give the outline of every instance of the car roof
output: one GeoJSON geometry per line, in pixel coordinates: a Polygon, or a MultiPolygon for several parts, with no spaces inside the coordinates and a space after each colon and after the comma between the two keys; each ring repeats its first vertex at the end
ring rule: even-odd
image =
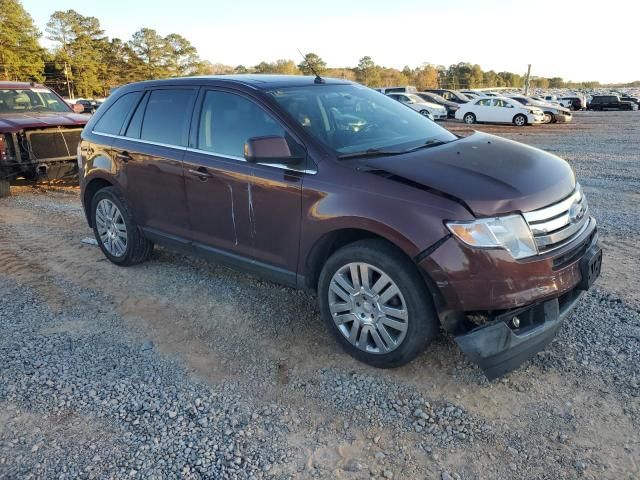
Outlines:
{"type": "MultiPolygon", "coordinates": [[[[266,90],[275,88],[279,88],[315,85],[316,76],[288,75],[256,74],[240,74],[236,75],[216,75],[184,77],[145,81],[128,85],[145,86],[160,86],[165,84],[178,85],[182,84],[187,85],[200,85],[209,83],[213,85],[236,84],[244,85],[257,90],[266,90]]],[[[355,83],[348,80],[323,77],[324,84],[351,84],[355,83]]]]}
{"type": "Polygon", "coordinates": [[[25,82],[1,81],[0,82],[0,89],[13,89],[36,88],[49,88],[44,85],[35,83],[25,82]]]}

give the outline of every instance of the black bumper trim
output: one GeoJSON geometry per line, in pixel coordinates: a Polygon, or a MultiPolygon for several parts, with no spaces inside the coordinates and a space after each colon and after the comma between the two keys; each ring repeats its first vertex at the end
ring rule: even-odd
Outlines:
{"type": "Polygon", "coordinates": [[[544,321],[536,325],[516,331],[511,329],[503,319],[499,320],[492,324],[478,328],[454,338],[464,353],[483,370],[489,381],[497,378],[517,368],[524,362],[546,347],[555,337],[564,319],[570,312],[584,293],[581,289],[575,289],[560,297],[530,307],[530,309],[539,308],[544,321]]]}

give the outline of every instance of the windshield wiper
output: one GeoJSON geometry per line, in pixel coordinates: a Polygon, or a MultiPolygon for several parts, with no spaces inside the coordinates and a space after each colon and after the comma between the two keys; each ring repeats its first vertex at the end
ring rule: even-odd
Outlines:
{"type": "Polygon", "coordinates": [[[437,146],[442,145],[449,142],[446,142],[441,140],[431,139],[422,144],[407,150],[406,150],[401,153],[407,153],[415,151],[424,148],[434,147],[437,146]]]}
{"type": "Polygon", "coordinates": [[[351,158],[366,157],[384,155],[396,155],[406,153],[405,151],[390,151],[379,149],[372,148],[364,151],[350,153],[342,154],[337,157],[340,159],[346,159],[351,158]]]}

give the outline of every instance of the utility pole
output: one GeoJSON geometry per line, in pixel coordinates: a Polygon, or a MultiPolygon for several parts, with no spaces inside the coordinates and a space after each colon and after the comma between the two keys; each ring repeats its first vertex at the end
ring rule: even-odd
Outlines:
{"type": "Polygon", "coordinates": [[[65,75],[68,92],[68,96],[70,100],[73,100],[71,90],[69,79],[67,64],[66,60],[64,63],[64,73],[65,75]]]}
{"type": "Polygon", "coordinates": [[[525,78],[524,93],[525,96],[528,96],[530,83],[531,64],[528,64],[528,68],[527,73],[525,78]]]}

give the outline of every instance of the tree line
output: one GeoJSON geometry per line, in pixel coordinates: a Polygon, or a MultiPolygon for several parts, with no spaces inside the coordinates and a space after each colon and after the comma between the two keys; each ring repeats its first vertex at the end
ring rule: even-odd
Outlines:
{"type": "MultiPolygon", "coordinates": [[[[49,50],[42,48],[39,41],[43,34],[35,25],[32,18],[18,0],[0,0],[0,77],[5,80],[32,81],[43,82],[64,95],[83,97],[106,96],[112,88],[123,84],[142,80],[204,74],[250,73],[321,75],[349,79],[374,87],[415,85],[418,89],[433,88],[463,89],[467,88],[524,87],[525,75],[508,72],[484,71],[479,65],[462,62],[447,67],[426,63],[414,68],[406,66],[401,70],[377,65],[370,56],[363,56],[356,67],[332,68],[315,53],[307,53],[300,63],[285,58],[270,62],[264,61],[252,66],[230,66],[201,59],[195,47],[184,37],[175,33],[163,36],[152,28],[141,28],[128,40],[107,37],[98,18],[83,15],[74,10],[56,11],[50,17],[44,33],[54,46],[49,50]]],[[[549,78],[531,77],[531,87],[551,88],[566,87],[598,87],[598,82],[568,82],[559,77],[549,78]]]]}

